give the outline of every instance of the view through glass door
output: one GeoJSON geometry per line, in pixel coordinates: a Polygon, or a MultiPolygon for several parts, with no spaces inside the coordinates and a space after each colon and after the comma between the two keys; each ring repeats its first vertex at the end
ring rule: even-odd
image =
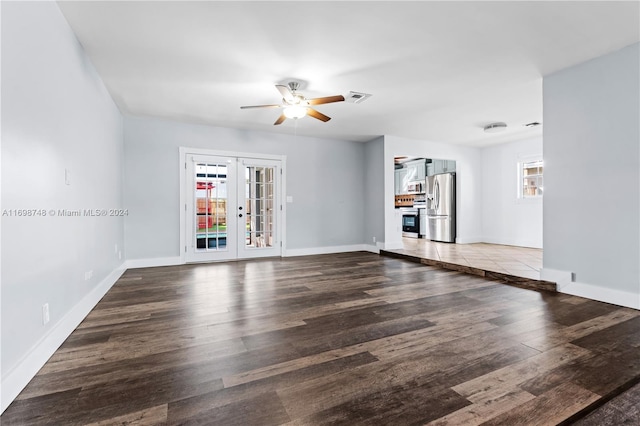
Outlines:
{"type": "Polygon", "coordinates": [[[231,157],[220,157],[204,155],[188,155],[186,167],[187,180],[186,227],[187,243],[185,257],[187,262],[223,260],[281,255],[281,246],[278,227],[281,202],[279,196],[281,161],[231,157]]]}

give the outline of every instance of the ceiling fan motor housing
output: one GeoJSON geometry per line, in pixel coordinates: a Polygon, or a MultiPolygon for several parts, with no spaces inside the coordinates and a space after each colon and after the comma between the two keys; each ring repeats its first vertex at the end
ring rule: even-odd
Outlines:
{"type": "Polygon", "coordinates": [[[288,85],[292,92],[296,92],[300,85],[299,82],[293,81],[292,81],[288,83],[288,85]]]}

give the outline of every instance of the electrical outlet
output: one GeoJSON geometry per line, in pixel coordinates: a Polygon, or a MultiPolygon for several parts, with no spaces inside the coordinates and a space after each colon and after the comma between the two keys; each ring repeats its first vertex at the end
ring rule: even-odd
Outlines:
{"type": "Polygon", "coordinates": [[[93,271],[91,270],[86,272],[85,273],[85,280],[87,281],[91,279],[93,274],[93,271]]]}
{"type": "Polygon", "coordinates": [[[120,260],[122,259],[122,255],[121,251],[118,251],[118,259],[120,260]]]}
{"type": "Polygon", "coordinates": [[[43,325],[45,325],[49,322],[50,318],[49,311],[49,307],[48,303],[45,303],[42,307],[42,319],[43,325]]]}
{"type": "Polygon", "coordinates": [[[373,243],[376,243],[376,238],[377,237],[373,236],[373,243]]]}

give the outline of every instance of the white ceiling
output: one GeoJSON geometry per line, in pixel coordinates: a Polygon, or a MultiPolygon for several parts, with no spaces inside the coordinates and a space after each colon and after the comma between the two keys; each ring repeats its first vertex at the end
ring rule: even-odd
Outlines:
{"type": "Polygon", "coordinates": [[[414,1],[410,2],[318,1],[279,2],[162,1],[59,1],[61,8],[123,114],[150,116],[227,127],[366,141],[383,134],[477,146],[481,146],[541,134],[541,128],[531,129],[522,126],[527,123],[542,120],[542,76],[640,41],[639,2],[586,1],[494,2],[414,1]],[[316,108],[333,119],[326,124],[309,117],[274,126],[279,109],[240,110],[241,105],[280,103],[281,97],[273,85],[294,79],[302,82],[302,93],[311,98],[359,91],[374,95],[361,104],[343,103],[321,105],[316,108]],[[484,134],[483,125],[502,120],[510,127],[501,134],[484,134]]]}

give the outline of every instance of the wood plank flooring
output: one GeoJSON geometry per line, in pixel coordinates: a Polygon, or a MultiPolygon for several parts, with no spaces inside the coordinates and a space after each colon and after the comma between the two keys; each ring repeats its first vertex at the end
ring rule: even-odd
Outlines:
{"type": "Polygon", "coordinates": [[[354,424],[433,425],[556,425],[640,375],[640,311],[624,308],[562,294],[518,288],[484,278],[364,252],[128,270],[0,418],[1,425],[109,425],[116,424],[291,425],[354,424]]]}

